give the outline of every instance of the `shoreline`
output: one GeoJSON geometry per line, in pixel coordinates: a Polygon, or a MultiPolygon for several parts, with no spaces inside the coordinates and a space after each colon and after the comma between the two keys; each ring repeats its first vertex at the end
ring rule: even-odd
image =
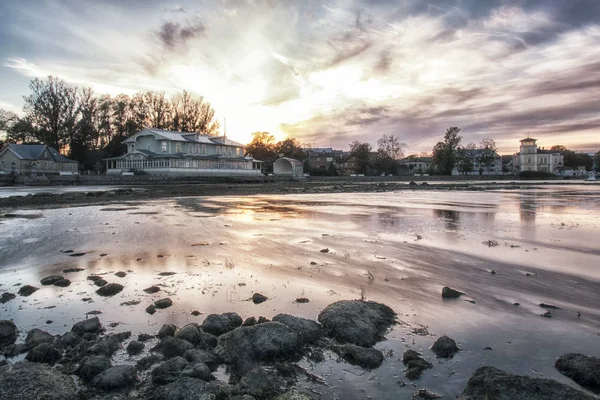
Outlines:
{"type": "Polygon", "coordinates": [[[133,187],[117,188],[104,190],[82,191],[72,190],[62,193],[40,192],[33,194],[0,197],[0,210],[23,209],[36,209],[62,208],[72,206],[105,205],[124,202],[158,200],[180,197],[211,196],[243,196],[281,194],[291,193],[300,194],[323,193],[359,193],[401,191],[436,191],[470,191],[532,189],[540,186],[593,185],[598,183],[583,181],[512,181],[508,182],[482,181],[453,181],[445,183],[423,181],[419,183],[412,181],[408,182],[382,181],[354,182],[332,180],[328,181],[310,182],[244,183],[213,183],[177,184],[137,185],[133,187]]]}

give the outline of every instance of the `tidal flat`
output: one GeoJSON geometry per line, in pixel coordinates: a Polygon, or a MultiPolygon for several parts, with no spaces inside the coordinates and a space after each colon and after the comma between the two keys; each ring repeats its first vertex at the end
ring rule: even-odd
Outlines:
{"type": "MultiPolygon", "coordinates": [[[[293,387],[314,398],[379,399],[410,398],[421,388],[450,399],[459,396],[478,367],[491,366],[512,374],[551,379],[592,395],[556,369],[554,361],[567,352],[599,357],[600,323],[600,186],[571,184],[521,188],[507,187],[474,191],[433,190],[356,193],[298,193],[175,197],[97,205],[15,210],[0,213],[0,292],[17,295],[0,306],[0,320],[12,320],[19,330],[18,343],[35,327],[54,335],[63,335],[76,322],[97,316],[108,335],[131,331],[112,356],[113,364],[136,365],[159,340],[153,337],[142,353],[130,356],[125,348],[140,334],[154,335],[165,323],[182,327],[193,322],[201,325],[208,315],[235,312],[244,320],[250,317],[271,319],[282,312],[314,321],[328,305],[343,300],[366,300],[385,304],[397,314],[397,322],[375,346],[385,356],[379,368],[364,368],[350,363],[328,347],[321,358],[303,357],[295,363],[307,373],[297,378],[293,387]],[[417,351],[433,365],[416,380],[407,379],[402,355],[409,349],[417,351]],[[451,358],[437,358],[430,348],[437,339],[445,335],[455,340],[460,350],[451,358]],[[108,297],[97,294],[97,279],[124,286],[118,293],[108,297]],[[67,278],[69,285],[42,285],[42,279],[53,276],[67,278]],[[149,314],[146,308],[167,297],[173,304],[149,314]],[[449,287],[464,293],[456,298],[442,298],[442,287],[449,287]],[[39,289],[27,296],[17,294],[27,284],[39,289]],[[265,295],[266,301],[255,304],[253,294],[265,295]],[[154,286],[160,289],[151,294],[143,290],[154,286]]],[[[223,363],[213,373],[218,382],[235,379],[223,363]]],[[[25,353],[5,359],[11,364],[24,358],[25,353]]]]}

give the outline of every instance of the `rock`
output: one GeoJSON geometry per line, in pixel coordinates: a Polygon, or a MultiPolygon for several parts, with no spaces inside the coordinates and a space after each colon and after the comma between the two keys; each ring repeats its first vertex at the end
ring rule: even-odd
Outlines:
{"type": "Polygon", "coordinates": [[[138,378],[134,366],[122,365],[120,366],[114,366],[107,369],[96,376],[92,382],[95,387],[105,390],[113,390],[125,388],[134,384],[138,378]]]}
{"type": "Polygon", "coordinates": [[[410,181],[409,184],[409,186],[414,186],[419,185],[414,181],[410,181]]]}
{"type": "Polygon", "coordinates": [[[307,395],[292,390],[292,391],[282,394],[274,398],[274,400],[312,400],[312,398],[307,395]]]}
{"type": "Polygon", "coordinates": [[[98,279],[94,281],[94,283],[96,286],[103,287],[109,283],[106,280],[102,279],[98,279]]]}
{"type": "Polygon", "coordinates": [[[189,350],[195,347],[189,342],[185,340],[171,337],[167,337],[162,340],[155,346],[154,350],[161,352],[167,359],[174,357],[182,356],[189,350]]]}
{"type": "Polygon", "coordinates": [[[179,356],[170,359],[164,362],[151,371],[152,378],[152,382],[156,384],[161,385],[167,384],[173,382],[179,378],[182,372],[190,364],[183,358],[179,356]]]}
{"type": "Polygon", "coordinates": [[[329,251],[329,249],[327,248],[323,248],[325,249],[321,249],[320,252],[323,253],[328,253],[329,251]]]}
{"type": "Polygon", "coordinates": [[[482,399],[491,400],[549,400],[553,399],[568,400],[591,400],[595,398],[592,396],[555,381],[546,379],[523,376],[513,375],[492,367],[485,366],[477,369],[469,380],[465,389],[456,400],[478,400],[482,399]]]}
{"type": "Polygon", "coordinates": [[[159,363],[165,360],[164,356],[160,354],[152,354],[150,355],[145,357],[139,360],[136,364],[136,368],[138,371],[142,371],[146,370],[156,363],[159,363]]]}
{"type": "Polygon", "coordinates": [[[141,353],[144,349],[145,345],[144,344],[134,340],[129,343],[126,349],[127,353],[130,355],[137,355],[141,353]]]}
{"type": "Polygon", "coordinates": [[[18,362],[0,367],[0,398],[14,400],[31,400],[35,399],[44,400],[54,400],[77,399],[77,389],[72,377],[63,374],[47,365],[43,364],[24,362],[18,362]]]}
{"type": "Polygon", "coordinates": [[[155,301],[154,306],[159,309],[164,309],[172,306],[173,303],[171,299],[169,298],[166,298],[162,299],[155,301]]]}
{"type": "Polygon", "coordinates": [[[448,287],[444,287],[442,290],[442,298],[458,298],[462,295],[464,294],[464,293],[448,287]]]}
{"type": "Polygon", "coordinates": [[[183,357],[190,363],[203,363],[207,365],[211,370],[215,370],[219,366],[220,362],[218,356],[214,353],[206,350],[196,349],[193,349],[186,351],[183,357]]]}
{"type": "Polygon", "coordinates": [[[4,304],[16,298],[16,295],[12,293],[6,292],[2,294],[0,298],[0,304],[4,304]]]}
{"type": "Polygon", "coordinates": [[[299,298],[295,298],[297,299],[293,302],[296,303],[308,303],[310,300],[308,298],[301,297],[299,298]]]}
{"type": "Polygon", "coordinates": [[[150,340],[155,336],[143,333],[138,335],[138,339],[136,339],[140,342],[145,342],[150,340]]]}
{"type": "Polygon", "coordinates": [[[256,325],[257,321],[255,317],[254,316],[250,316],[252,317],[248,317],[243,323],[242,326],[251,326],[256,325]]]}
{"type": "Polygon", "coordinates": [[[54,337],[47,332],[36,328],[28,332],[25,341],[26,345],[30,348],[36,347],[38,345],[44,343],[50,343],[50,344],[54,342],[54,337]]]}
{"type": "Polygon", "coordinates": [[[62,276],[49,276],[44,278],[39,282],[43,285],[52,285],[56,282],[61,280],[64,279],[62,276]]]}
{"type": "Polygon", "coordinates": [[[199,379],[206,381],[211,381],[212,377],[211,371],[207,365],[201,362],[191,363],[182,371],[181,375],[199,379]]]}
{"type": "Polygon", "coordinates": [[[258,324],[262,324],[267,322],[271,322],[268,319],[262,316],[259,316],[259,317],[256,323],[258,326],[258,324]]]}
{"type": "Polygon", "coordinates": [[[202,313],[196,310],[195,310],[191,312],[191,315],[196,316],[202,315],[202,313]]]}
{"type": "Polygon", "coordinates": [[[299,335],[300,340],[306,343],[314,343],[322,336],[323,332],[322,327],[316,322],[308,319],[297,317],[287,314],[278,314],[271,319],[275,322],[279,322],[287,326],[299,335]]]}
{"type": "Polygon", "coordinates": [[[143,291],[149,294],[151,294],[159,292],[161,290],[160,287],[156,286],[151,286],[149,287],[143,290],[143,291]]]}
{"type": "Polygon", "coordinates": [[[372,348],[366,348],[350,344],[346,344],[342,346],[335,346],[333,349],[337,354],[349,363],[353,365],[358,365],[364,369],[371,370],[377,368],[382,364],[384,357],[380,350],[372,348]]]}
{"type": "Polygon", "coordinates": [[[324,328],[327,335],[332,338],[342,343],[350,343],[364,347],[369,347],[383,339],[386,332],[396,321],[396,314],[392,309],[385,305],[371,301],[353,300],[342,300],[334,303],[328,306],[319,314],[318,319],[324,328]]]}
{"type": "Polygon", "coordinates": [[[417,399],[432,400],[437,399],[442,397],[441,395],[430,391],[426,389],[419,389],[418,391],[413,394],[412,398],[413,400],[417,399]]]}
{"type": "Polygon", "coordinates": [[[102,278],[101,276],[93,275],[89,275],[87,278],[87,280],[95,281],[97,280],[101,280],[102,278]]]}
{"type": "Polygon", "coordinates": [[[132,300],[128,301],[120,303],[120,306],[134,306],[139,304],[142,302],[139,300],[132,300]]]}
{"type": "Polygon", "coordinates": [[[106,336],[97,341],[89,350],[89,353],[99,355],[104,355],[110,357],[118,350],[120,346],[118,341],[114,337],[106,336]]]}
{"type": "Polygon", "coordinates": [[[93,355],[91,356],[87,356],[82,359],[78,367],[75,372],[77,375],[85,381],[91,381],[95,376],[111,367],[110,359],[106,356],[102,355],[93,355]]]}
{"type": "Polygon", "coordinates": [[[226,333],[242,325],[242,319],[237,313],[233,313],[216,314],[212,314],[208,315],[201,325],[201,329],[205,332],[209,333],[216,336],[226,333]]]}
{"type": "Polygon", "coordinates": [[[542,303],[538,305],[539,306],[546,309],[562,309],[559,307],[554,305],[542,303]]]}
{"type": "Polygon", "coordinates": [[[552,312],[548,310],[544,313],[540,315],[546,318],[551,318],[553,317],[552,312]]]}
{"type": "Polygon", "coordinates": [[[123,271],[119,271],[115,273],[115,276],[122,278],[126,276],[127,274],[127,273],[123,271]]]}
{"type": "Polygon", "coordinates": [[[16,341],[18,332],[17,328],[13,321],[7,320],[0,320],[0,347],[13,344],[16,341]]]}
{"type": "Polygon", "coordinates": [[[121,285],[116,283],[109,283],[99,288],[96,292],[98,295],[106,297],[113,296],[119,293],[125,288],[121,285]]]}
{"type": "Polygon", "coordinates": [[[23,343],[18,343],[20,344],[13,344],[8,346],[4,348],[4,356],[7,358],[14,357],[21,354],[25,353],[30,349],[27,345],[23,343]]]}
{"type": "Polygon", "coordinates": [[[181,377],[174,382],[157,388],[152,388],[150,392],[143,398],[150,400],[191,400],[228,399],[230,396],[230,390],[228,386],[211,382],[206,382],[198,379],[187,377],[181,377]]]}
{"type": "Polygon", "coordinates": [[[253,368],[258,360],[272,362],[280,360],[295,360],[302,354],[301,342],[298,335],[285,325],[277,322],[267,322],[267,323],[244,327],[240,327],[219,337],[216,353],[223,362],[234,365],[235,369],[242,375],[253,368]]]}
{"type": "MultiPolygon", "coordinates": [[[[74,268],[68,268],[62,271],[64,273],[73,273],[82,271],[85,269],[76,267],[74,268]]],[[[86,254],[87,253],[74,253],[70,256],[75,257],[82,256],[86,254]]]]}
{"type": "Polygon", "coordinates": [[[156,313],[156,307],[153,305],[149,305],[145,310],[148,314],[152,315],[156,313]]]}
{"type": "Polygon", "coordinates": [[[64,278],[62,279],[57,281],[53,283],[54,286],[61,287],[66,287],[70,286],[71,282],[69,279],[64,278]]]}
{"type": "Polygon", "coordinates": [[[435,353],[437,357],[447,358],[451,357],[459,351],[456,342],[452,339],[446,336],[442,336],[436,340],[431,349],[435,353]]]}
{"type": "Polygon", "coordinates": [[[62,351],[50,343],[41,343],[30,350],[26,355],[26,359],[31,362],[38,362],[42,363],[53,364],[62,358],[62,351]]]}
{"type": "Polygon", "coordinates": [[[406,350],[403,356],[403,363],[407,368],[405,372],[405,375],[408,379],[413,380],[418,379],[422,374],[424,370],[432,368],[433,366],[431,363],[424,359],[423,359],[421,354],[413,350],[408,349],[410,350],[406,350]]]}
{"type": "Polygon", "coordinates": [[[595,392],[600,392],[600,358],[586,356],[582,354],[574,353],[568,353],[563,355],[556,361],[555,366],[562,374],[570,378],[580,385],[595,392]]]}
{"type": "Polygon", "coordinates": [[[262,367],[258,367],[249,371],[240,381],[239,386],[244,393],[260,399],[267,399],[280,394],[285,391],[285,384],[283,381],[275,371],[262,367]]]}
{"type": "Polygon", "coordinates": [[[25,297],[29,296],[38,290],[39,290],[39,288],[29,285],[24,285],[19,289],[18,294],[25,297]]]}
{"type": "Polygon", "coordinates": [[[83,321],[78,322],[72,326],[71,331],[79,335],[82,335],[86,333],[99,333],[103,330],[98,317],[94,317],[83,321]]]}
{"type": "Polygon", "coordinates": [[[177,327],[175,325],[171,324],[164,324],[160,329],[157,334],[158,339],[162,339],[168,336],[169,336],[173,337],[177,331],[177,327]]]}
{"type": "Polygon", "coordinates": [[[260,304],[268,300],[268,297],[265,296],[259,293],[254,293],[252,297],[252,300],[254,304],[260,304]]]}
{"type": "Polygon", "coordinates": [[[191,343],[195,346],[202,349],[211,349],[217,346],[217,339],[214,335],[204,332],[200,328],[197,324],[188,324],[179,330],[175,335],[176,339],[177,338],[183,339],[191,343]]]}

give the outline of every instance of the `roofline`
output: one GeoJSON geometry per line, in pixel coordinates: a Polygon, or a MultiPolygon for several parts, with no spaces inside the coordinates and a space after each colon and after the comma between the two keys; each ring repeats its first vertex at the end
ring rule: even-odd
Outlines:
{"type": "Polygon", "coordinates": [[[526,138],[519,141],[521,142],[528,141],[532,141],[536,142],[537,140],[538,139],[530,138],[526,138]]]}

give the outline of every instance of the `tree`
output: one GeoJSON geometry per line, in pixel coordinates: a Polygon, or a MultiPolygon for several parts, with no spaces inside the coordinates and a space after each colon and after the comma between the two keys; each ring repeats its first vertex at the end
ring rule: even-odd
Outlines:
{"type": "Polygon", "coordinates": [[[444,142],[438,142],[433,149],[433,163],[437,166],[439,171],[447,175],[451,174],[453,168],[456,163],[456,151],[460,144],[462,137],[458,135],[461,128],[455,127],[448,128],[444,137],[444,142]]]}
{"type": "Polygon", "coordinates": [[[376,161],[376,167],[380,173],[389,174],[393,172],[394,160],[396,160],[404,157],[404,152],[407,147],[406,143],[400,142],[398,138],[392,134],[388,135],[384,135],[377,141],[378,147],[376,161]]]}
{"type": "Polygon", "coordinates": [[[38,139],[60,151],[66,149],[73,134],[79,113],[78,94],[78,89],[55,77],[49,76],[47,80],[34,79],[30,84],[31,94],[24,97],[25,105],[24,109],[27,117],[36,128],[38,139]]]}
{"type": "Polygon", "coordinates": [[[589,155],[585,153],[576,152],[567,148],[562,145],[553,145],[550,150],[556,152],[560,152],[564,157],[564,167],[570,167],[576,169],[580,167],[584,167],[588,171],[592,170],[593,164],[593,158],[589,155]]]}
{"type": "Polygon", "coordinates": [[[362,143],[358,141],[353,141],[350,145],[350,153],[355,156],[358,165],[358,169],[359,173],[366,174],[367,170],[369,166],[370,157],[370,153],[372,149],[371,145],[368,143],[362,143]]]}
{"type": "Polygon", "coordinates": [[[85,88],[80,91],[79,102],[79,108],[80,118],[72,132],[69,141],[69,157],[85,165],[86,151],[95,148],[98,140],[98,132],[97,128],[98,122],[98,100],[95,96],[91,88],[85,88]]]}
{"type": "Polygon", "coordinates": [[[17,115],[13,112],[0,109],[0,132],[5,131],[5,132],[9,130],[18,120],[19,119],[17,115]]]}
{"type": "Polygon", "coordinates": [[[466,175],[474,170],[474,155],[477,147],[474,143],[470,143],[463,147],[458,147],[456,153],[456,165],[459,173],[466,175]]]}
{"type": "Polygon", "coordinates": [[[279,156],[287,157],[295,159],[302,161],[306,158],[306,155],[297,139],[293,138],[286,138],[276,144],[274,149],[275,153],[279,156]]]}
{"type": "Polygon", "coordinates": [[[254,132],[252,135],[252,140],[246,147],[246,155],[250,155],[256,159],[261,161],[270,162],[274,161],[276,157],[275,144],[275,137],[268,132],[254,132]]]}
{"type": "MultiPolygon", "coordinates": [[[[485,168],[489,172],[495,164],[497,156],[497,150],[495,142],[493,139],[486,139],[481,140],[479,147],[481,151],[478,158],[478,162],[481,168],[485,168]]],[[[493,172],[499,172],[498,170],[493,172]]]]}
{"type": "Polygon", "coordinates": [[[554,152],[558,152],[562,153],[570,151],[564,146],[562,145],[555,145],[551,147],[550,150],[554,152]]]}

